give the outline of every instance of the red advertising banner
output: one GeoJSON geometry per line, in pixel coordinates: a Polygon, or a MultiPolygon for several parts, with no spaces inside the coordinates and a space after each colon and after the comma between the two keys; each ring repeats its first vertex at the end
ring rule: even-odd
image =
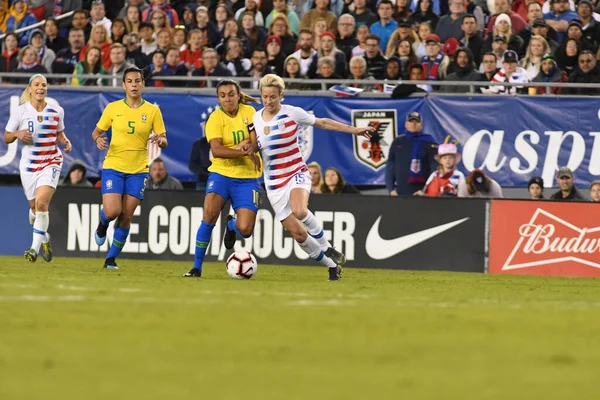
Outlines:
{"type": "Polygon", "coordinates": [[[561,202],[493,200],[491,210],[490,242],[489,253],[489,273],[555,276],[588,277],[600,277],[600,205],[591,203],[577,203],[561,202]]]}

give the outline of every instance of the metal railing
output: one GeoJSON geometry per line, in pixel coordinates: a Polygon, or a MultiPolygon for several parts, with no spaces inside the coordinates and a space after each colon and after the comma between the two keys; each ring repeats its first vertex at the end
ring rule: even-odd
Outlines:
{"type": "MultiPolygon", "coordinates": [[[[46,22],[45,18],[44,20],[28,26],[14,30],[15,31],[8,32],[0,35],[0,40],[4,39],[8,33],[16,33],[16,34],[28,31],[28,30],[32,30],[44,25],[46,22]]],[[[74,11],[70,11],[70,12],[65,13],[55,17],[53,18],[58,21],[67,18],[73,15],[74,11]]]]}

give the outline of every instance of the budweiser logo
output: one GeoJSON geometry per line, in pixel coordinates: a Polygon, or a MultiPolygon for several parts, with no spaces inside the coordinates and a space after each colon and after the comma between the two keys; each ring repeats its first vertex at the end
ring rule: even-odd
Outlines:
{"type": "Polygon", "coordinates": [[[593,267],[600,268],[600,227],[591,228],[587,227],[580,228],[542,209],[538,208],[533,215],[531,221],[519,227],[519,240],[501,270],[507,270],[539,266],[569,261],[593,267]]]}

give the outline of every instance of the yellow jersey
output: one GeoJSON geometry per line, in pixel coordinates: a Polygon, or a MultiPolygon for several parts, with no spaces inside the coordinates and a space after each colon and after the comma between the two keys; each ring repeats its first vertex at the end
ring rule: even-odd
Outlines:
{"type": "MultiPolygon", "coordinates": [[[[252,106],[240,104],[236,116],[232,118],[225,113],[220,106],[211,114],[208,119],[205,126],[206,137],[209,143],[213,139],[222,139],[223,145],[230,148],[234,148],[243,140],[250,138],[250,133],[249,129],[253,126],[253,117],[256,111],[252,106]]],[[[222,158],[214,157],[208,171],[217,173],[227,177],[244,179],[255,178],[259,178],[262,174],[262,160],[261,163],[261,171],[256,171],[253,162],[246,156],[238,158],[222,158]]],[[[256,157],[260,158],[258,153],[256,157]]]]}
{"type": "Polygon", "coordinates": [[[160,109],[156,106],[143,100],[141,105],[134,110],[123,99],[108,104],[97,124],[98,128],[105,131],[112,127],[112,136],[107,154],[103,165],[103,169],[111,169],[121,172],[131,174],[143,172],[148,172],[148,153],[147,149],[148,139],[151,133],[160,134],[165,134],[166,130],[160,109]]]}

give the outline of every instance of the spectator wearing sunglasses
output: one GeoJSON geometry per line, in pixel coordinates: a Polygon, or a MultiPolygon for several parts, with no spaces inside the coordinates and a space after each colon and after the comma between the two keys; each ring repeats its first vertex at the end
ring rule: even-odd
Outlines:
{"type": "MultiPolygon", "coordinates": [[[[600,73],[595,56],[590,50],[583,50],[579,56],[578,61],[578,65],[574,72],[569,77],[568,82],[571,83],[585,84],[590,83],[600,83],[600,73]]],[[[597,95],[599,89],[582,87],[577,88],[565,88],[563,93],[567,94],[582,95],[597,95]]]]}

